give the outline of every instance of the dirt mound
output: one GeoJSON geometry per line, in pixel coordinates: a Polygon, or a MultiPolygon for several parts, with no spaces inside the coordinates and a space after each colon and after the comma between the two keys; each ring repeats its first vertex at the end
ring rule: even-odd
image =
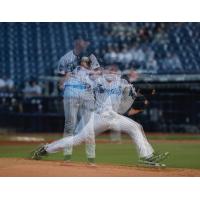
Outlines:
{"type": "Polygon", "coordinates": [[[0,176],[9,177],[78,177],[109,177],[139,177],[143,176],[148,177],[184,176],[200,176],[200,170],[192,169],[182,169],[168,168],[162,169],[146,168],[136,167],[120,166],[100,164],[95,167],[88,166],[87,164],[81,163],[72,163],[64,164],[64,162],[54,161],[36,161],[24,159],[12,158],[0,158],[0,176]]]}

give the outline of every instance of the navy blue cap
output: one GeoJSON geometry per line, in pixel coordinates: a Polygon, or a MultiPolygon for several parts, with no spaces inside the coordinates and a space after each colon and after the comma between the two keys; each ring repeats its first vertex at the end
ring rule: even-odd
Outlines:
{"type": "Polygon", "coordinates": [[[73,37],[74,41],[77,40],[81,39],[85,41],[90,41],[90,39],[87,33],[80,33],[82,34],[77,33],[73,35],[75,36],[73,37]]]}

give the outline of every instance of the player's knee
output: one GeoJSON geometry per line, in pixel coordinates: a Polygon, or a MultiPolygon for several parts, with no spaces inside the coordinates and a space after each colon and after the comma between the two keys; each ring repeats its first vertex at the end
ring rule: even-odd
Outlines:
{"type": "Polygon", "coordinates": [[[132,123],[133,126],[139,129],[143,129],[142,125],[140,123],[136,122],[135,121],[133,125],[132,123]]]}

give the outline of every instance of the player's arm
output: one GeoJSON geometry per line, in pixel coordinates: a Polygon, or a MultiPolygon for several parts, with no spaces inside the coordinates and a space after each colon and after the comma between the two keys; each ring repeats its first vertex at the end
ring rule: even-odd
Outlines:
{"type": "Polygon", "coordinates": [[[151,98],[155,95],[156,91],[154,87],[152,85],[151,87],[149,86],[146,90],[138,89],[137,91],[137,95],[135,100],[130,111],[129,111],[128,115],[133,115],[144,111],[149,105],[149,98],[151,101],[151,98]],[[143,93],[144,91],[145,95],[143,93]],[[147,95],[148,99],[146,97],[147,95]]]}
{"type": "Polygon", "coordinates": [[[121,101],[118,109],[118,113],[121,114],[127,115],[129,111],[132,107],[133,104],[136,97],[136,93],[135,88],[124,79],[121,79],[121,85],[120,83],[121,93],[121,101]]]}
{"type": "Polygon", "coordinates": [[[145,96],[140,93],[137,93],[137,95],[133,104],[131,107],[131,108],[127,113],[128,116],[131,116],[139,113],[144,111],[148,106],[149,105],[149,101],[147,100],[145,96]]]}
{"type": "Polygon", "coordinates": [[[58,81],[58,85],[57,85],[60,90],[64,89],[64,83],[66,79],[68,79],[71,73],[68,69],[67,71],[68,62],[67,58],[64,56],[62,57],[61,58],[58,63],[57,72],[57,76],[61,79],[58,81]]]}
{"type": "Polygon", "coordinates": [[[135,99],[137,95],[137,93],[134,86],[132,84],[128,83],[128,81],[124,79],[121,79],[121,83],[123,94],[123,96],[130,96],[128,95],[132,96],[133,99],[135,99]]]}
{"type": "Polygon", "coordinates": [[[100,67],[100,65],[95,55],[93,54],[92,53],[89,57],[91,61],[91,67],[92,69],[96,69],[96,68],[100,67]]]}
{"type": "Polygon", "coordinates": [[[65,66],[66,64],[66,60],[65,56],[62,56],[58,62],[57,69],[57,75],[61,77],[64,76],[65,76],[66,72],[65,66]]]}

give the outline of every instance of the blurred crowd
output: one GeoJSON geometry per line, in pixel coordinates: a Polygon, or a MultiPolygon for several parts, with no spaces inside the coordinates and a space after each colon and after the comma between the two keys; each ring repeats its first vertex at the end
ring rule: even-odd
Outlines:
{"type": "Polygon", "coordinates": [[[102,38],[104,38],[103,47],[101,53],[103,57],[104,62],[109,63],[117,62],[122,70],[129,69],[133,67],[142,71],[145,71],[149,73],[183,73],[184,69],[183,65],[176,51],[168,49],[168,45],[170,42],[168,31],[172,26],[181,26],[181,24],[157,23],[145,23],[140,26],[136,23],[104,23],[102,28],[103,32],[102,38]],[[165,50],[162,54],[162,49],[163,47],[165,50]]]}
{"type": "Polygon", "coordinates": [[[0,78],[0,96],[7,96],[7,94],[13,94],[17,92],[18,93],[25,97],[31,97],[38,96],[42,95],[42,88],[38,83],[37,81],[33,79],[34,80],[27,81],[24,86],[25,87],[18,87],[12,79],[8,77],[4,76],[5,77],[0,78]]]}
{"type": "Polygon", "coordinates": [[[10,92],[14,90],[14,81],[11,79],[5,76],[4,77],[0,77],[0,91],[10,92]]]}
{"type": "Polygon", "coordinates": [[[200,73],[200,23],[177,23],[135,22],[121,23],[112,23],[0,23],[0,65],[0,76],[9,76],[18,83],[30,80],[32,76],[36,77],[53,75],[53,72],[57,65],[58,59],[72,48],[74,35],[87,33],[90,40],[92,51],[103,65],[116,63],[122,71],[133,68],[143,72],[158,74],[193,74],[200,73]]]}
{"type": "Polygon", "coordinates": [[[41,100],[33,100],[33,98],[36,98],[42,96],[42,88],[34,79],[27,82],[25,84],[23,87],[18,87],[12,79],[8,77],[4,76],[5,77],[0,77],[0,112],[22,112],[26,111],[37,112],[41,110],[41,100]]]}

